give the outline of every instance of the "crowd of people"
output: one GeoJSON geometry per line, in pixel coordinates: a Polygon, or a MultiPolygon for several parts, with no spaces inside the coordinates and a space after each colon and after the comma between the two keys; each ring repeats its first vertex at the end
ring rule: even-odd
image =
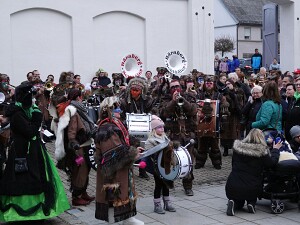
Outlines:
{"type": "Polygon", "coordinates": [[[272,129],[282,132],[295,154],[299,151],[300,141],[299,101],[300,97],[300,71],[282,73],[278,68],[268,71],[259,64],[259,52],[253,58],[253,63],[259,65],[255,72],[247,77],[238,66],[238,58],[233,57],[237,64],[228,72],[220,68],[227,67],[220,62],[218,75],[205,74],[194,69],[187,75],[176,76],[169,73],[166,67],[157,67],[157,74],[152,77],[152,71],[147,71],[144,77],[125,77],[120,73],[113,73],[111,80],[103,69],[99,69],[88,84],[81,84],[81,76],[72,72],[62,72],[56,84],[54,75],[49,74],[43,82],[37,69],[28,73],[26,81],[16,87],[10,84],[9,75],[0,74],[0,91],[5,95],[0,110],[0,120],[2,128],[10,123],[9,132],[5,141],[1,141],[0,202],[0,221],[48,219],[70,208],[56,168],[63,170],[69,177],[73,206],[87,205],[96,200],[95,215],[97,219],[118,222],[122,221],[126,224],[144,224],[135,218],[137,194],[135,190],[134,179],[132,167],[135,162],[146,161],[148,166],[139,168],[139,178],[149,180],[149,173],[154,176],[155,187],[153,191],[154,213],[176,212],[169,195],[169,189],[173,187],[173,182],[162,177],[158,169],[158,153],[154,154],[146,159],[142,157],[142,153],[162,143],[168,143],[163,149],[163,158],[160,166],[168,173],[174,164],[173,146],[186,146],[193,164],[191,171],[181,180],[186,196],[193,196],[193,171],[204,167],[208,156],[215,170],[222,170],[222,157],[228,157],[232,149],[232,171],[225,186],[228,199],[227,215],[234,215],[234,210],[243,207],[246,200],[248,211],[255,214],[255,206],[262,180],[261,173],[264,168],[274,166],[278,161],[282,141],[268,146],[262,131],[272,129]],[[127,126],[127,114],[151,114],[149,136],[143,145],[140,139],[130,135],[130,130],[127,126]],[[96,150],[94,155],[97,166],[97,186],[96,197],[87,192],[91,167],[88,155],[91,139],[95,142],[96,150]],[[53,131],[55,135],[55,157],[58,162],[55,168],[47,152],[45,145],[47,138],[43,133],[44,128],[53,131]],[[23,200],[27,198],[33,199],[29,202],[23,200]],[[240,179],[243,175],[250,179],[240,179]],[[20,185],[26,187],[21,192],[20,185]],[[165,206],[161,205],[161,196],[165,206]]]}

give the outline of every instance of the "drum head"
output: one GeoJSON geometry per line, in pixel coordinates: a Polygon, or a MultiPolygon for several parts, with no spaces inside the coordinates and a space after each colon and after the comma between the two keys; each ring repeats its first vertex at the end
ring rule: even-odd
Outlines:
{"type": "Polygon", "coordinates": [[[167,174],[165,173],[165,169],[161,167],[161,163],[162,159],[163,151],[161,151],[158,156],[158,163],[157,161],[158,170],[160,174],[164,179],[172,181],[178,178],[180,174],[180,170],[181,170],[179,162],[178,157],[175,151],[174,152],[174,158],[175,166],[171,166],[171,170],[169,174],[167,174]]]}

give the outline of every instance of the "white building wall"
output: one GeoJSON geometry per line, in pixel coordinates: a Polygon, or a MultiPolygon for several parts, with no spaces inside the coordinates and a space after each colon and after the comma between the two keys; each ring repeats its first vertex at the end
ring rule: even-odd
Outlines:
{"type": "Polygon", "coordinates": [[[281,67],[283,71],[292,71],[297,68],[300,68],[300,45],[299,41],[300,33],[300,1],[294,1],[293,3],[285,4],[280,5],[279,10],[280,8],[280,61],[281,67]]]}
{"type": "Polygon", "coordinates": [[[86,1],[80,0],[46,0],[42,1],[38,0],[19,1],[15,0],[0,0],[0,27],[1,31],[0,42],[0,72],[9,74],[13,85],[25,80],[27,72],[38,68],[44,80],[49,73],[56,75],[56,82],[61,72],[72,70],[77,74],[81,74],[83,83],[89,82],[98,68],[103,68],[110,74],[114,72],[121,72],[120,65],[122,59],[126,54],[134,53],[138,55],[144,64],[144,70],[152,70],[155,74],[156,66],[164,66],[164,57],[169,50],[178,50],[184,53],[188,61],[188,70],[184,73],[188,73],[191,69],[196,68],[205,73],[213,73],[213,43],[214,39],[213,26],[213,1],[197,0],[93,0],[86,1]]]}

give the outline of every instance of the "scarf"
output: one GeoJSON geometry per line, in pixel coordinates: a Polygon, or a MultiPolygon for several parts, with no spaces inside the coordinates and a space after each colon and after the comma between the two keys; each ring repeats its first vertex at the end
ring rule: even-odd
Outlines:
{"type": "Polygon", "coordinates": [[[94,133],[96,126],[90,117],[88,116],[87,111],[85,107],[81,102],[76,101],[72,101],[71,100],[70,105],[74,106],[77,110],[77,112],[81,118],[83,123],[85,127],[86,133],[89,137],[94,133]]]}
{"type": "Polygon", "coordinates": [[[28,118],[31,119],[32,117],[32,113],[35,112],[40,112],[41,114],[41,112],[37,105],[35,104],[34,104],[29,108],[24,109],[21,102],[15,102],[15,105],[21,108],[22,108],[22,109],[25,113],[28,118]]]}
{"type": "Polygon", "coordinates": [[[122,133],[124,139],[127,145],[130,146],[129,135],[128,131],[127,130],[123,124],[119,119],[115,118],[114,118],[111,120],[108,118],[101,120],[98,126],[101,126],[103,123],[108,122],[115,124],[120,130],[122,133]]]}
{"type": "Polygon", "coordinates": [[[300,94],[297,90],[294,94],[295,99],[298,101],[300,98],[300,94]]]}

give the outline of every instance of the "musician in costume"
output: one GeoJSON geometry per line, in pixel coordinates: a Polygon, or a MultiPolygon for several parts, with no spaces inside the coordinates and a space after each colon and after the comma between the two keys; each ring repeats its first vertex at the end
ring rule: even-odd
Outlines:
{"type": "MultiPolygon", "coordinates": [[[[198,169],[204,167],[206,161],[209,153],[209,156],[215,169],[221,169],[222,162],[221,159],[221,154],[219,145],[218,134],[214,133],[215,134],[207,136],[203,133],[199,134],[198,132],[198,145],[196,159],[195,169],[198,169]]],[[[201,107],[201,115],[198,119],[198,126],[199,128],[199,123],[203,123],[210,120],[214,119],[212,113],[213,113],[213,109],[211,105],[210,100],[217,100],[222,101],[222,94],[220,94],[216,88],[214,81],[212,76],[206,76],[202,91],[199,92],[199,100],[206,100],[201,107]]],[[[214,130],[219,128],[212,127],[214,130]]],[[[219,114],[219,112],[216,113],[219,114]]]]}
{"type": "MultiPolygon", "coordinates": [[[[195,138],[196,122],[197,107],[196,103],[188,102],[186,99],[186,95],[182,91],[178,80],[172,80],[170,84],[170,94],[167,95],[171,97],[161,108],[161,117],[165,122],[165,129],[168,136],[172,141],[177,141],[181,143],[181,145],[186,145],[190,140],[195,138]]],[[[194,178],[192,170],[189,175],[182,180],[186,195],[191,196],[193,195],[192,186],[193,180],[194,178]]],[[[192,144],[187,147],[193,162],[194,156],[194,144],[192,144]]]]}
{"type": "MultiPolygon", "coordinates": [[[[151,96],[147,96],[147,85],[144,79],[137,77],[130,79],[126,91],[125,98],[121,100],[121,105],[120,107],[122,111],[121,117],[124,122],[126,119],[126,113],[135,113],[137,114],[150,113],[152,109],[153,103],[154,102],[151,96]]],[[[145,170],[146,169],[139,168],[139,177],[142,178],[149,179],[149,177],[145,170]]]]}
{"type": "MultiPolygon", "coordinates": [[[[14,95],[15,91],[14,87],[9,84],[9,79],[8,75],[4,74],[0,74],[0,92],[4,94],[5,97],[4,102],[10,103],[11,102],[12,102],[14,95]]],[[[2,109],[1,111],[3,111],[2,109]]]]}
{"type": "Polygon", "coordinates": [[[112,91],[114,95],[119,97],[120,98],[124,98],[126,92],[126,88],[125,79],[122,73],[114,73],[112,74],[113,84],[112,91]]]}
{"type": "MultiPolygon", "coordinates": [[[[163,214],[167,211],[174,212],[177,210],[172,206],[169,194],[169,190],[170,186],[173,187],[173,181],[168,181],[161,178],[159,172],[157,168],[158,153],[151,155],[149,160],[147,160],[147,167],[150,167],[152,169],[152,173],[154,177],[155,184],[154,195],[154,212],[159,214],[163,214]],[[161,206],[161,194],[163,195],[163,199],[164,207],[161,206]],[[148,162],[152,162],[150,166],[148,162]]],[[[145,144],[145,151],[158,145],[165,142],[169,142],[168,138],[164,131],[164,122],[158,117],[152,114],[151,127],[151,132],[145,144]]],[[[173,156],[173,143],[169,143],[169,145],[163,149],[162,148],[163,153],[162,160],[162,166],[165,170],[166,174],[170,173],[173,156]]]]}
{"type": "Polygon", "coordinates": [[[98,79],[99,86],[103,87],[107,87],[111,82],[110,77],[109,79],[108,75],[107,71],[106,73],[104,69],[100,68],[96,73],[95,75],[99,78],[98,79]]]}
{"type": "MultiPolygon", "coordinates": [[[[244,96],[244,91],[236,85],[236,84],[233,80],[229,79],[226,82],[226,84],[227,88],[225,92],[223,92],[223,97],[221,101],[223,105],[227,104],[228,105],[227,109],[228,109],[226,117],[227,118],[223,120],[221,124],[221,144],[224,148],[223,156],[228,156],[228,150],[232,148],[234,140],[239,139],[240,135],[240,122],[241,118],[242,110],[244,104],[243,100],[245,95],[244,96]]],[[[222,112],[223,114],[224,116],[224,112],[222,112]]]]}
{"type": "Polygon", "coordinates": [[[32,89],[32,85],[24,84],[17,87],[15,91],[16,97],[16,102],[10,105],[6,112],[6,116],[10,119],[11,136],[12,142],[10,148],[6,165],[0,184],[0,221],[6,222],[17,221],[40,220],[51,218],[59,215],[69,208],[68,200],[64,190],[64,187],[59,177],[57,170],[40,138],[39,131],[42,121],[42,115],[37,106],[32,103],[33,96],[32,89]]]}
{"type": "Polygon", "coordinates": [[[123,221],[123,224],[133,224],[140,225],[145,224],[133,217],[137,214],[136,207],[137,194],[135,190],[134,177],[132,167],[133,164],[139,155],[140,148],[136,148],[132,146],[129,140],[129,136],[128,131],[121,121],[117,117],[114,113],[119,113],[119,103],[117,97],[113,96],[104,99],[100,106],[100,120],[98,130],[95,139],[96,148],[95,159],[98,164],[96,190],[96,208],[95,215],[96,219],[103,220],[109,222],[118,222],[123,221]],[[110,216],[112,212],[114,219],[110,221],[110,216]]]}
{"type": "Polygon", "coordinates": [[[92,138],[96,130],[96,126],[90,118],[88,117],[86,109],[82,103],[82,92],[77,89],[70,89],[68,95],[68,101],[58,104],[57,107],[58,116],[54,121],[52,128],[56,136],[55,147],[55,156],[58,161],[58,167],[63,170],[66,171],[70,178],[72,197],[72,205],[76,206],[81,205],[87,205],[96,198],[87,194],[87,189],[89,178],[90,166],[87,162],[86,158],[88,153],[89,146],[81,146],[91,138],[92,138]]]}

